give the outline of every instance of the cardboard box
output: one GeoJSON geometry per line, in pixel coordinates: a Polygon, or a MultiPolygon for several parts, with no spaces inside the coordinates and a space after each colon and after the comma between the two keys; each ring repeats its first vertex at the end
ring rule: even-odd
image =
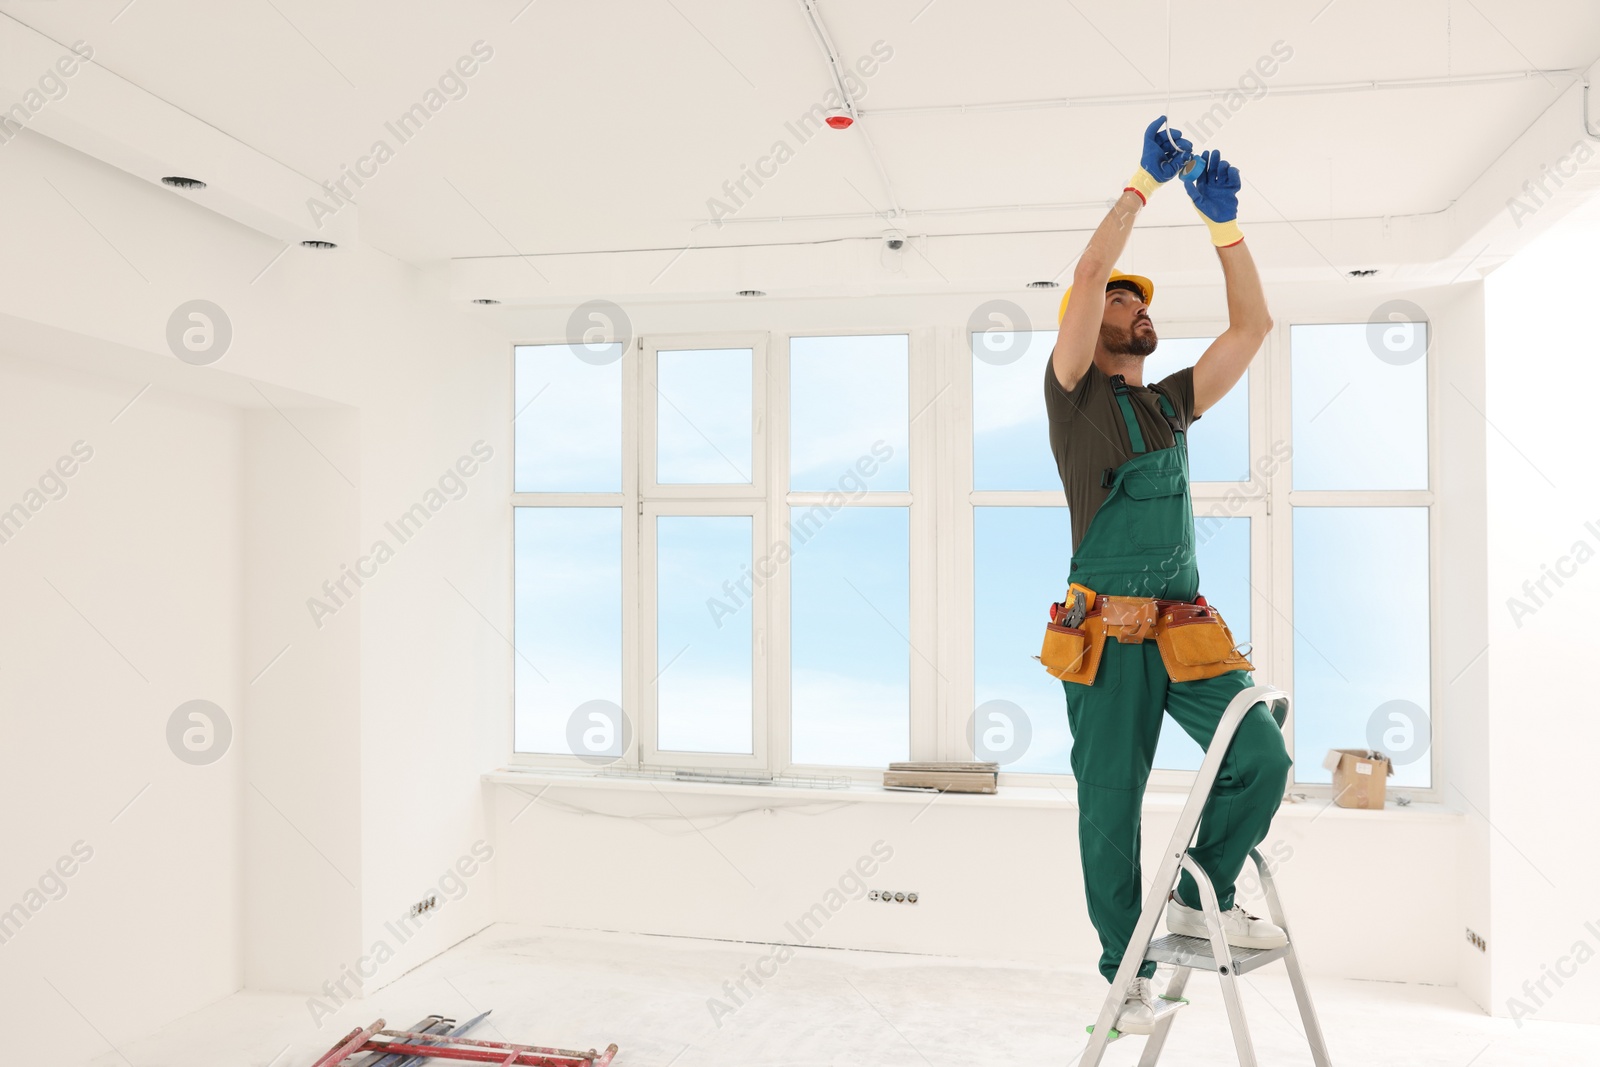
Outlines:
{"type": "Polygon", "coordinates": [[[1338,806],[1348,808],[1382,809],[1385,802],[1386,778],[1394,773],[1392,763],[1380,753],[1356,749],[1331,749],[1322,764],[1332,771],[1333,803],[1338,806]]]}

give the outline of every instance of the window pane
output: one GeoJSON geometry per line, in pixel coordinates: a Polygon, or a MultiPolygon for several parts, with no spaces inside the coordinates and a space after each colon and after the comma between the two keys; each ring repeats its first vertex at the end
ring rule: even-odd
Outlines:
{"type": "MultiPolygon", "coordinates": [[[[1234,637],[1241,645],[1251,641],[1250,520],[1248,516],[1223,517],[1202,515],[1194,520],[1201,594],[1221,613],[1234,637]]],[[[1164,716],[1154,764],[1157,769],[1198,770],[1203,751],[1170,716],[1164,716]]]]}
{"type": "Polygon", "coordinates": [[[620,344],[570,345],[516,346],[515,357],[514,489],[518,492],[562,491],[585,492],[618,492],[621,488],[622,351],[620,344]]]}
{"type": "Polygon", "coordinates": [[[1397,765],[1390,786],[1430,786],[1427,717],[1431,715],[1428,514],[1426,508],[1299,508],[1293,514],[1295,780],[1308,783],[1329,783],[1332,775],[1321,764],[1329,748],[1379,748],[1393,754],[1397,765]],[[1380,612],[1377,622],[1368,621],[1369,608],[1380,612]]]}
{"type": "Polygon", "coordinates": [[[657,355],[658,484],[750,484],[752,469],[752,394],[753,353],[751,349],[659,351],[657,355]]]}
{"type": "Polygon", "coordinates": [[[974,488],[980,490],[1061,490],[1061,481],[1049,445],[1048,422],[1043,400],[1044,370],[1056,338],[1056,331],[1031,331],[1026,333],[994,332],[972,333],[973,439],[974,488]]]}
{"type": "Polygon", "coordinates": [[[567,738],[567,722],[579,705],[594,699],[621,704],[621,508],[525,508],[514,508],[514,578],[515,706],[514,745],[516,752],[571,753],[567,738]]]}
{"type": "Polygon", "coordinates": [[[751,572],[752,520],[749,516],[658,516],[657,521],[658,600],[658,749],[665,751],[752,754],[753,693],[752,610],[747,597],[739,593],[737,583],[751,572]]]}
{"type": "Polygon", "coordinates": [[[899,507],[846,507],[828,516],[825,508],[791,508],[792,551],[792,754],[796,763],[883,767],[888,761],[909,759],[910,691],[909,511],[899,507]]]}
{"type": "Polygon", "coordinates": [[[844,478],[846,493],[859,492],[857,481],[874,491],[906,491],[909,487],[908,337],[904,335],[795,338],[790,341],[791,408],[790,488],[800,491],[837,490],[844,478]]]}
{"type": "Polygon", "coordinates": [[[1382,329],[1368,324],[1300,325],[1292,326],[1291,390],[1292,394],[1293,488],[1301,490],[1382,490],[1427,488],[1427,323],[1396,323],[1382,329]]]}
{"type": "Polygon", "coordinates": [[[996,700],[1008,701],[1020,708],[1031,738],[1021,756],[1001,769],[1012,772],[1070,773],[1070,735],[1068,731],[1064,683],[1052,677],[1034,657],[1040,651],[1050,604],[1066,593],[1071,541],[1069,512],[1065,507],[978,507],[974,509],[974,696],[979,707],[996,700]]]}
{"type": "MultiPolygon", "coordinates": [[[[1221,400],[1206,411],[1187,434],[1192,481],[1250,481],[1249,424],[1249,372],[1221,400]]],[[[1215,338],[1171,338],[1160,340],[1156,351],[1146,358],[1144,380],[1146,384],[1156,382],[1181,369],[1195,364],[1215,338]]]]}

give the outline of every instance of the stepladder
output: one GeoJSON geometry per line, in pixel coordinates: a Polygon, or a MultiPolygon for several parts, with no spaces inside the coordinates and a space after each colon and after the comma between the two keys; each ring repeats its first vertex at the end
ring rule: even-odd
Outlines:
{"type": "Polygon", "coordinates": [[[1089,1041],[1081,1057],[1082,1067],[1100,1067],[1108,1044],[1121,1036],[1113,1027],[1129,988],[1145,961],[1170,964],[1174,971],[1154,1010],[1154,1024],[1138,1063],[1140,1067],[1156,1067],[1194,970],[1216,973],[1241,1067],[1255,1067],[1257,1060],[1243,1009],[1239,983],[1242,976],[1281,959],[1287,970],[1314,1067],[1332,1067],[1270,867],[1255,848],[1251,852],[1271,920],[1289,936],[1284,946],[1268,949],[1241,948],[1228,945],[1216,891],[1208,875],[1190,854],[1204,808],[1239,725],[1254,704],[1264,703],[1281,729],[1288,716],[1288,695],[1270,686],[1253,686],[1235,694],[1221,717],[1156,873],[1150,883],[1141,914],[1095,1023],[1088,1027],[1089,1041]],[[1155,936],[1170,894],[1185,869],[1192,875],[1199,892],[1208,937],[1155,936]]]}

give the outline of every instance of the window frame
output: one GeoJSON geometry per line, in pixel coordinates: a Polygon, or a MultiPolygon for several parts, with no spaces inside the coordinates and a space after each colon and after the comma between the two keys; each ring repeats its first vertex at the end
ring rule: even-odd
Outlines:
{"type": "MultiPolygon", "coordinates": [[[[974,508],[984,506],[1066,506],[1060,490],[976,490],[973,486],[972,334],[967,325],[948,321],[934,326],[647,334],[628,339],[622,377],[623,490],[619,493],[515,493],[513,460],[506,475],[512,506],[632,506],[637,521],[623,523],[623,702],[634,732],[620,767],[689,767],[846,778],[862,783],[878,782],[883,768],[791,763],[791,569],[785,564],[751,598],[756,709],[752,756],[661,752],[656,748],[654,695],[646,693],[645,662],[656,654],[642,643],[655,635],[654,550],[643,542],[648,518],[665,514],[751,514],[754,558],[759,558],[783,530],[790,508],[818,502],[826,492],[788,490],[790,339],[844,336],[906,336],[908,340],[909,491],[872,491],[845,506],[904,506],[909,509],[911,618],[911,759],[972,758],[965,730],[974,707],[974,508]],[[654,485],[654,354],[664,350],[737,348],[752,350],[752,485],[654,485]]],[[[1296,325],[1353,325],[1360,317],[1284,314],[1247,370],[1251,482],[1192,482],[1191,493],[1196,516],[1243,493],[1227,517],[1249,517],[1253,659],[1263,680],[1293,695],[1293,508],[1303,506],[1422,506],[1428,508],[1431,787],[1406,787],[1421,802],[1441,799],[1444,732],[1439,592],[1442,557],[1439,521],[1441,356],[1449,337],[1436,318],[1429,322],[1427,385],[1428,490],[1294,491],[1291,395],[1292,331],[1296,325]],[[1278,440],[1290,442],[1290,454],[1263,477],[1258,466],[1278,440]]],[[[573,755],[515,752],[515,689],[506,727],[511,766],[593,769],[573,755]]],[[[1165,337],[1215,337],[1227,324],[1222,318],[1199,316],[1162,321],[1165,337]]],[[[1002,786],[1069,790],[1072,775],[1001,771],[1002,786]]],[[[1188,790],[1193,771],[1153,770],[1148,785],[1159,791],[1188,790]]],[[[518,341],[511,346],[509,403],[515,404],[515,349],[567,341],[518,341]]],[[[1292,781],[1289,788],[1313,797],[1331,796],[1329,785],[1292,781]]],[[[1283,731],[1293,752],[1293,715],[1283,731]]],[[[1041,606],[1054,594],[1041,582],[1041,606]]]]}
{"type": "MultiPolygon", "coordinates": [[[[605,507],[621,509],[621,631],[622,643],[620,691],[624,717],[629,720],[628,743],[618,763],[637,763],[639,742],[638,701],[638,629],[627,608],[639,600],[639,523],[627,521],[638,500],[638,465],[629,458],[637,455],[639,427],[639,344],[633,338],[623,338],[621,381],[621,425],[622,475],[620,492],[520,492],[516,490],[515,422],[525,413],[516,409],[516,352],[523,347],[570,345],[568,339],[519,341],[510,347],[507,372],[509,405],[512,409],[510,435],[512,456],[505,476],[512,517],[507,533],[508,572],[511,576],[510,605],[511,684],[505,736],[510,766],[562,769],[592,769],[593,765],[574,754],[521,752],[516,747],[517,701],[515,659],[521,654],[516,631],[516,564],[515,511],[522,507],[605,507]]],[[[601,343],[616,343],[619,339],[609,332],[601,343]]]]}
{"type": "MultiPolygon", "coordinates": [[[[1438,517],[1441,452],[1440,381],[1439,354],[1443,348],[1438,318],[1427,321],[1425,406],[1428,488],[1420,490],[1293,490],[1293,451],[1275,488],[1282,517],[1274,536],[1274,579],[1286,591],[1287,617],[1275,617],[1275,634],[1286,651],[1270,677],[1284,679],[1276,685],[1290,695],[1293,710],[1294,681],[1293,646],[1293,509],[1297,507],[1423,507],[1427,510],[1429,666],[1429,787],[1401,786],[1416,800],[1434,803],[1443,799],[1440,757],[1443,734],[1439,701],[1446,688],[1443,683],[1440,584],[1443,549],[1438,517]]],[[[1283,359],[1274,392],[1274,423],[1292,444],[1292,406],[1293,329],[1298,326],[1361,325],[1348,318],[1297,317],[1274,327],[1283,359]]],[[[1299,762],[1292,768],[1289,788],[1315,796],[1332,796],[1330,784],[1299,781],[1299,762]]],[[[1286,739],[1293,755],[1293,734],[1286,730],[1286,739]]]]}
{"type": "MultiPolygon", "coordinates": [[[[790,509],[821,502],[828,492],[788,489],[791,436],[790,416],[791,340],[803,338],[905,336],[907,341],[908,490],[868,491],[860,501],[847,501],[845,507],[908,507],[910,620],[907,653],[910,659],[909,760],[940,759],[934,704],[938,697],[937,646],[937,592],[927,604],[933,581],[936,536],[933,492],[935,463],[928,460],[937,444],[938,395],[932,360],[918,358],[936,343],[937,331],[929,327],[907,328],[809,330],[774,334],[771,375],[773,434],[770,450],[775,501],[774,528],[783,528],[790,509]]],[[[772,634],[773,638],[772,706],[774,710],[772,765],[775,772],[812,776],[846,777],[859,782],[881,782],[884,767],[792,763],[792,569],[785,564],[770,584],[773,594],[772,634]]]]}
{"type": "Polygon", "coordinates": [[[711,500],[675,497],[643,501],[638,517],[639,608],[634,619],[639,632],[637,668],[640,683],[637,717],[635,766],[643,767],[751,771],[765,770],[769,760],[770,705],[768,680],[770,598],[765,584],[755,586],[750,603],[752,665],[751,682],[752,745],[750,754],[664,750],[659,747],[659,680],[672,665],[659,662],[658,591],[658,554],[654,549],[657,518],[664,516],[712,517],[725,516],[750,516],[752,565],[768,542],[766,502],[753,499],[711,500]]]}
{"type": "MultiPolygon", "coordinates": [[[[640,355],[636,372],[640,375],[640,425],[637,440],[637,486],[643,500],[694,500],[763,499],[768,483],[766,456],[768,448],[768,369],[770,334],[751,332],[664,334],[638,337],[634,346],[640,355]],[[659,356],[661,352],[750,349],[752,361],[751,388],[751,483],[658,483],[658,406],[659,356]]],[[[624,463],[628,463],[629,453],[624,453],[624,463]]]]}

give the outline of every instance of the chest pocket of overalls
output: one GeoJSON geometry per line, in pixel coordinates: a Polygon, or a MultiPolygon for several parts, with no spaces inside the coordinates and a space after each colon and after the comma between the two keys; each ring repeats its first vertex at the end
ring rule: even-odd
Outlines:
{"type": "Polygon", "coordinates": [[[1132,543],[1143,549],[1168,548],[1183,544],[1185,540],[1184,524],[1192,522],[1191,510],[1186,504],[1187,478],[1175,449],[1165,449],[1150,455],[1151,463],[1123,471],[1120,483],[1122,491],[1126,495],[1130,521],[1128,526],[1132,543]]]}

